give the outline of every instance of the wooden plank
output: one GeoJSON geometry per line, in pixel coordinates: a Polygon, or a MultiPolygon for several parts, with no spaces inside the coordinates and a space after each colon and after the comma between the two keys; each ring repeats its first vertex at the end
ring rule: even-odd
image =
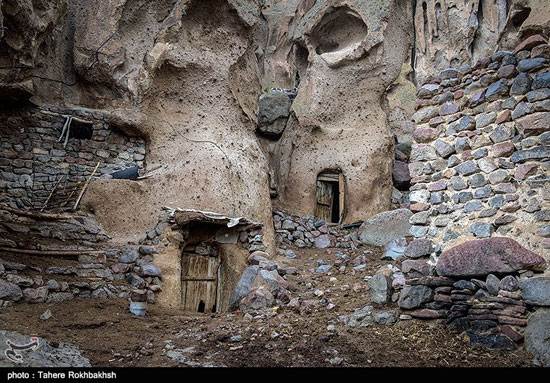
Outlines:
{"type": "Polygon", "coordinates": [[[57,220],[68,219],[72,219],[81,215],[66,214],[52,213],[47,213],[27,210],[23,210],[11,207],[7,205],[0,204],[0,210],[5,210],[12,213],[23,216],[27,216],[32,218],[41,219],[52,219],[57,220]]]}
{"type": "Polygon", "coordinates": [[[92,254],[102,254],[106,251],[100,250],[44,250],[24,249],[20,249],[4,247],[0,247],[0,251],[7,252],[22,254],[31,255],[56,256],[72,256],[92,254]]]}
{"type": "Polygon", "coordinates": [[[184,281],[214,281],[217,279],[214,277],[208,277],[200,276],[196,276],[194,277],[185,277],[181,279],[184,281]]]}
{"type": "Polygon", "coordinates": [[[86,189],[92,178],[96,172],[100,164],[100,162],[98,162],[82,188],[80,193],[73,207],[73,210],[77,210],[76,209],[86,189]]]}
{"type": "Polygon", "coordinates": [[[331,222],[331,217],[333,198],[333,185],[334,184],[322,181],[317,181],[316,209],[315,216],[320,219],[324,220],[327,222],[331,222]]]}
{"type": "Polygon", "coordinates": [[[339,212],[340,214],[338,223],[340,224],[342,223],[345,209],[345,187],[343,174],[340,173],[339,176],[339,185],[338,183],[339,189],[339,212]]]}
{"type": "Polygon", "coordinates": [[[48,196],[41,209],[40,208],[40,212],[41,212],[47,207],[48,203],[52,197],[52,196],[60,183],[64,177],[64,175],[61,175],[57,182],[55,184],[48,196]]]}
{"type": "Polygon", "coordinates": [[[329,173],[323,173],[318,176],[317,180],[321,181],[332,182],[338,182],[339,180],[339,174],[333,173],[335,174],[329,173]]]}
{"type": "Polygon", "coordinates": [[[189,311],[198,312],[202,302],[203,312],[213,312],[216,307],[217,283],[217,267],[219,262],[218,257],[193,254],[184,254],[182,262],[182,292],[183,306],[184,310],[189,311]]]}

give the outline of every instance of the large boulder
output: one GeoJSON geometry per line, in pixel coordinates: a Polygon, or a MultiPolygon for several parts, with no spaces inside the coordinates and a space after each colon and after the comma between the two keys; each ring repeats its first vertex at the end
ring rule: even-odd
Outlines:
{"type": "Polygon", "coordinates": [[[525,346],[528,352],[533,353],[539,362],[546,367],[550,367],[550,309],[540,309],[530,316],[528,322],[525,334],[525,346]]]}
{"type": "Polygon", "coordinates": [[[521,290],[522,298],[528,303],[533,305],[542,306],[550,306],[550,277],[540,277],[536,278],[531,278],[522,280],[518,283],[521,290]]]}
{"type": "Polygon", "coordinates": [[[268,289],[273,296],[277,296],[280,292],[284,290],[288,287],[287,283],[275,270],[271,271],[262,269],[258,273],[253,283],[253,287],[256,288],[262,286],[268,289]]]}
{"type": "Polygon", "coordinates": [[[260,286],[252,289],[240,302],[239,307],[241,310],[254,309],[258,309],[272,305],[274,302],[274,297],[269,290],[269,289],[264,286],[260,286]]]}
{"type": "Polygon", "coordinates": [[[536,254],[526,249],[514,240],[510,238],[498,237],[469,241],[456,246],[443,252],[439,258],[436,267],[437,272],[439,276],[460,277],[475,277],[484,276],[490,274],[506,274],[516,272],[523,269],[536,270],[544,270],[545,260],[536,254]]]}
{"type": "Polygon", "coordinates": [[[260,268],[258,265],[254,265],[248,267],[244,270],[242,275],[231,295],[229,305],[230,310],[237,309],[240,301],[247,296],[252,288],[257,275],[258,275],[260,268]]]}
{"type": "Polygon", "coordinates": [[[363,223],[359,229],[359,238],[363,243],[378,246],[382,246],[395,239],[409,235],[410,225],[409,220],[413,213],[407,209],[397,209],[395,210],[382,212],[371,217],[363,223]]]}
{"type": "Polygon", "coordinates": [[[259,104],[258,131],[269,136],[277,136],[281,135],[285,128],[285,124],[286,120],[289,116],[290,112],[291,103],[290,99],[286,93],[282,91],[275,90],[260,97],[259,104]]]}

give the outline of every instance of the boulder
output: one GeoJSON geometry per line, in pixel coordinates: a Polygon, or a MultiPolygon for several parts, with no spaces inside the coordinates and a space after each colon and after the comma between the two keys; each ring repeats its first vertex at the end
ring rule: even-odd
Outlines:
{"type": "Polygon", "coordinates": [[[473,347],[479,347],[492,350],[514,350],[515,348],[513,341],[506,336],[502,335],[494,334],[480,334],[472,332],[467,332],[467,336],[470,338],[470,342],[473,347]]]}
{"type": "Polygon", "coordinates": [[[275,297],[277,296],[279,292],[287,288],[288,287],[287,283],[275,270],[271,271],[263,269],[260,269],[253,283],[253,289],[262,286],[268,289],[271,294],[275,297]]]}
{"type": "Polygon", "coordinates": [[[119,260],[122,263],[132,263],[136,261],[139,257],[139,253],[137,249],[131,248],[125,247],[127,248],[122,248],[119,260]]]}
{"type": "Polygon", "coordinates": [[[258,309],[272,305],[274,302],[274,298],[268,289],[264,286],[254,287],[240,302],[238,307],[242,310],[251,309],[258,309]]]}
{"type": "Polygon", "coordinates": [[[525,347],[527,351],[535,355],[535,357],[544,367],[550,367],[550,309],[540,309],[530,316],[527,325],[525,333],[525,347]]]}
{"type": "Polygon", "coordinates": [[[0,279],[0,299],[7,299],[15,301],[19,301],[22,297],[23,295],[20,287],[15,284],[6,281],[2,279],[0,279]]]}
{"type": "Polygon", "coordinates": [[[27,288],[23,290],[23,294],[24,298],[27,302],[34,303],[42,303],[46,301],[46,298],[48,294],[48,288],[47,286],[43,286],[35,289],[31,288],[27,288]]]}
{"type": "Polygon", "coordinates": [[[526,249],[514,240],[510,238],[498,237],[469,241],[456,246],[443,252],[438,260],[436,268],[438,275],[442,276],[457,277],[469,277],[484,276],[492,273],[497,274],[505,274],[517,272],[522,269],[539,270],[543,269],[545,262],[543,258],[526,249]]]}
{"type": "Polygon", "coordinates": [[[374,303],[381,304],[388,303],[391,298],[392,290],[392,285],[391,280],[388,276],[381,274],[376,274],[368,281],[369,287],[369,295],[374,303]]]}
{"type": "Polygon", "coordinates": [[[539,277],[535,278],[531,278],[525,279],[519,281],[519,287],[521,291],[522,297],[526,302],[533,305],[542,306],[550,306],[550,277],[539,277]]]}
{"type": "Polygon", "coordinates": [[[252,288],[255,279],[259,272],[260,268],[257,264],[246,268],[240,278],[230,297],[229,307],[231,311],[237,308],[241,300],[247,296],[252,288]]]}
{"type": "Polygon", "coordinates": [[[397,209],[395,210],[387,211],[374,215],[364,222],[359,229],[359,238],[363,243],[378,246],[382,246],[396,238],[404,237],[409,234],[410,226],[409,220],[413,213],[407,209],[397,209]]]}

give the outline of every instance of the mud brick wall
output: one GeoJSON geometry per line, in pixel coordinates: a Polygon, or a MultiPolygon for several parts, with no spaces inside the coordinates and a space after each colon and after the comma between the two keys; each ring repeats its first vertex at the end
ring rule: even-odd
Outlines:
{"type": "Polygon", "coordinates": [[[550,93],[549,46],[544,38],[537,36],[520,44],[515,51],[497,51],[492,56],[481,58],[474,68],[467,66],[443,70],[438,77],[429,77],[420,85],[417,95],[416,112],[412,118],[417,124],[409,167],[411,178],[410,209],[415,213],[411,218],[411,234],[417,238],[427,238],[441,244],[443,250],[453,246],[460,235],[460,241],[495,236],[511,236],[532,251],[543,253],[550,248],[550,93]]]}
{"type": "Polygon", "coordinates": [[[16,207],[28,209],[42,207],[51,190],[62,174],[66,176],[62,184],[70,185],[86,179],[90,175],[97,163],[101,162],[96,176],[108,176],[113,172],[134,166],[143,167],[145,155],[145,143],[142,138],[125,136],[122,132],[113,129],[105,123],[101,112],[84,110],[62,110],[50,107],[50,111],[73,116],[92,122],[92,137],[88,139],[69,138],[67,145],[63,148],[63,140],[57,143],[66,120],[61,116],[46,114],[37,108],[25,108],[3,112],[0,118],[0,194],[0,202],[4,202],[16,207]]]}

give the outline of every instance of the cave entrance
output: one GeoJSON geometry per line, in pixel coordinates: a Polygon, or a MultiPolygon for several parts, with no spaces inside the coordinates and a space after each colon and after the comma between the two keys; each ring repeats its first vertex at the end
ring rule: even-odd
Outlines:
{"type": "Polygon", "coordinates": [[[215,245],[202,243],[196,246],[188,246],[184,248],[182,256],[182,305],[184,310],[191,312],[212,313],[217,311],[218,289],[220,278],[221,260],[219,248],[215,245]]]}
{"type": "Polygon", "coordinates": [[[327,172],[325,173],[320,173],[317,178],[316,191],[316,205],[315,216],[327,223],[339,224],[343,221],[344,207],[344,181],[342,173],[333,173],[327,172]]]}

